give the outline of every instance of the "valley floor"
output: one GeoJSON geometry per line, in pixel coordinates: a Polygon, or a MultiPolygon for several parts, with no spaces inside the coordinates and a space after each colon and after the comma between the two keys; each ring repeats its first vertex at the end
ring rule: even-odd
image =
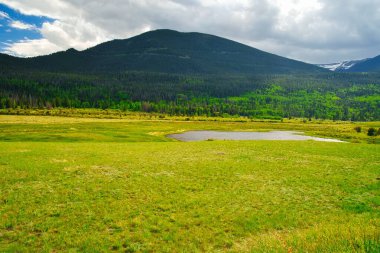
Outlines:
{"type": "Polygon", "coordinates": [[[380,252],[380,146],[375,144],[380,137],[367,137],[366,130],[370,127],[379,127],[380,123],[310,122],[235,122],[72,118],[41,116],[0,116],[0,252],[38,251],[43,252],[102,252],[106,251],[137,252],[308,252],[380,252]],[[301,130],[311,135],[339,138],[349,143],[331,143],[308,141],[224,141],[180,142],[166,138],[166,134],[200,129],[205,130],[266,131],[273,129],[301,130]],[[362,126],[362,133],[356,133],[355,126],[362,126]]]}

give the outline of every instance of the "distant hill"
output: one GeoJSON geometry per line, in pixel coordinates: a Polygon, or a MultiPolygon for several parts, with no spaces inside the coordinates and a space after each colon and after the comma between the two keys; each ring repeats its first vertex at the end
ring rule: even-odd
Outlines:
{"type": "Polygon", "coordinates": [[[349,72],[380,72],[380,55],[373,58],[367,59],[356,64],[349,69],[349,72]]]}
{"type": "Polygon", "coordinates": [[[109,41],[83,51],[73,49],[44,56],[23,59],[4,55],[0,55],[0,65],[14,68],[33,69],[52,71],[73,72],[105,72],[138,71],[189,74],[199,73],[206,74],[232,73],[239,74],[278,74],[315,73],[326,72],[326,70],[319,67],[272,54],[223,38],[211,35],[199,33],[183,33],[171,30],[156,30],[133,37],[129,39],[109,41]]]}
{"type": "Polygon", "coordinates": [[[317,64],[317,66],[321,67],[337,72],[380,72],[380,55],[373,58],[371,58],[360,60],[356,60],[344,61],[339,63],[323,64],[317,64]]]}
{"type": "Polygon", "coordinates": [[[321,64],[317,64],[317,66],[322,67],[328,69],[332,71],[341,72],[349,72],[350,69],[357,64],[367,60],[368,59],[363,59],[365,60],[355,60],[345,61],[337,63],[321,64]]]}

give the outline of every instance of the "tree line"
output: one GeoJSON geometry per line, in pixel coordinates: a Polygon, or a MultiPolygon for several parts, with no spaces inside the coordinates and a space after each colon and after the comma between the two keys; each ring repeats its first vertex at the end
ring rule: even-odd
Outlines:
{"type": "Polygon", "coordinates": [[[110,108],[128,111],[134,111],[153,112],[174,115],[205,116],[215,116],[228,117],[236,115],[258,118],[304,117],[312,118],[361,121],[380,120],[380,88],[379,84],[380,76],[376,74],[349,74],[291,75],[257,75],[253,76],[241,75],[183,75],[143,72],[126,72],[114,74],[94,75],[75,73],[29,72],[3,71],[0,75],[0,108],[52,108],[56,107],[79,108],[98,108],[105,109],[110,108]]]}

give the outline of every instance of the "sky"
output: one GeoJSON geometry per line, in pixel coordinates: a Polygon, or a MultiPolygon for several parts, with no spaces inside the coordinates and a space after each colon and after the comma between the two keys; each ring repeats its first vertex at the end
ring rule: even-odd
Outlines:
{"type": "Polygon", "coordinates": [[[237,41],[262,50],[286,57],[311,63],[333,63],[345,60],[363,59],[380,55],[380,0],[159,0],[0,0],[0,52],[21,57],[44,55],[70,48],[82,50],[113,39],[125,39],[154,29],[171,29],[183,32],[200,32],[216,35],[237,41]]]}

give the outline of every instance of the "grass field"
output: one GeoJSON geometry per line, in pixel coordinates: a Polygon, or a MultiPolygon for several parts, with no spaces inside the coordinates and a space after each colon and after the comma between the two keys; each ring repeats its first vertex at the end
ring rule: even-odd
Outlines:
{"type": "Polygon", "coordinates": [[[282,122],[241,122],[105,119],[34,116],[0,116],[0,252],[234,252],[380,252],[380,145],[367,143],[378,143],[379,137],[367,137],[366,130],[370,127],[380,127],[380,123],[308,122],[296,121],[282,122]],[[273,129],[300,130],[312,135],[339,138],[349,143],[329,143],[309,141],[211,141],[184,143],[165,138],[165,134],[198,129],[264,131],[273,129]],[[356,133],[354,126],[362,126],[362,133],[356,133]]]}

